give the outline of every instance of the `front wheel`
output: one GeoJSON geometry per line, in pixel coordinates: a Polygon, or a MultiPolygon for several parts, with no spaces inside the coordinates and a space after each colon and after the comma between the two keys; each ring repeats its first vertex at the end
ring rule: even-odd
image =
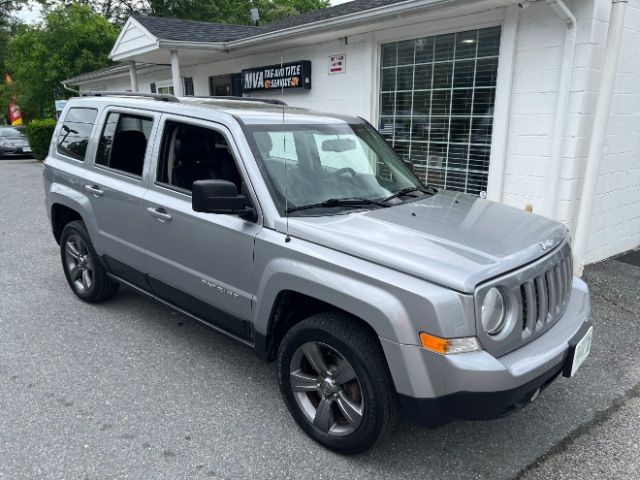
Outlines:
{"type": "Polygon", "coordinates": [[[278,354],[278,375],[281,392],[291,414],[300,427],[315,441],[332,450],[346,454],[354,454],[366,451],[385,433],[395,417],[396,405],[395,390],[378,340],[373,332],[352,317],[339,313],[322,313],[313,316],[294,326],[283,339],[278,354]]]}
{"type": "Polygon", "coordinates": [[[117,291],[118,284],[109,277],[96,252],[83,222],[79,221],[72,221],[65,226],[62,233],[60,243],[62,264],[66,279],[74,293],[81,299],[88,302],[97,302],[108,299],[117,291]]]}

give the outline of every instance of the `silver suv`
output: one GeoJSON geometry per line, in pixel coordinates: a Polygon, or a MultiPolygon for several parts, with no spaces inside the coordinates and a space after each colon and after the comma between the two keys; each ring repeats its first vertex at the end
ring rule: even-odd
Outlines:
{"type": "Polygon", "coordinates": [[[532,401],[559,375],[572,376],[588,354],[592,335],[589,294],[585,283],[573,276],[568,230],[554,221],[472,196],[425,186],[367,122],[358,118],[317,113],[269,101],[94,93],[68,102],[56,128],[44,169],[47,211],[61,252],[63,271],[73,292],[81,299],[93,303],[112,297],[120,283],[132,287],[250,346],[266,361],[276,361],[279,386],[285,403],[298,425],[318,443],[345,454],[365,451],[387,430],[399,408],[417,424],[437,425],[453,419],[497,418],[512,413],[532,401]]]}

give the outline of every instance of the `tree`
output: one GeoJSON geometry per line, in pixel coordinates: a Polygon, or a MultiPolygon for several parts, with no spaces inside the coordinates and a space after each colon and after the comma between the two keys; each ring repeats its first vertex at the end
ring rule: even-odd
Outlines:
{"type": "Polygon", "coordinates": [[[249,12],[253,8],[257,8],[260,14],[260,23],[265,24],[286,17],[326,8],[330,5],[329,0],[203,0],[148,0],[148,12],[153,15],[214,22],[238,24],[250,24],[249,12]]]}
{"type": "Polygon", "coordinates": [[[68,6],[80,4],[90,7],[94,12],[103,16],[114,23],[121,25],[132,14],[146,14],[167,17],[224,23],[241,24],[245,25],[250,23],[249,11],[253,8],[258,8],[262,23],[266,23],[286,17],[325,8],[330,5],[330,0],[39,0],[46,5],[68,6]]]}
{"type": "Polygon", "coordinates": [[[6,62],[6,66],[14,81],[14,86],[24,116],[28,118],[53,114],[55,99],[68,98],[71,94],[62,87],[61,81],[76,75],[108,66],[110,62],[108,54],[114,43],[119,30],[103,17],[93,12],[91,8],[75,3],[66,7],[60,6],[50,11],[46,16],[42,24],[23,28],[9,41],[6,62]]]}

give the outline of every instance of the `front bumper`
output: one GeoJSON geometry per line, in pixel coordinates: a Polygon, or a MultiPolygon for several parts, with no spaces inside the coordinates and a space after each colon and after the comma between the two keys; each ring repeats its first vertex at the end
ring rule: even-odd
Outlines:
{"type": "Polygon", "coordinates": [[[484,351],[442,356],[415,345],[404,345],[380,338],[382,343],[402,406],[409,419],[418,424],[437,425],[452,419],[479,419],[498,418],[514,412],[528,403],[534,395],[552,382],[561,373],[566,363],[570,342],[575,338],[585,334],[589,324],[590,304],[587,286],[579,278],[574,278],[571,298],[564,316],[543,335],[514,351],[497,358],[484,351]]]}

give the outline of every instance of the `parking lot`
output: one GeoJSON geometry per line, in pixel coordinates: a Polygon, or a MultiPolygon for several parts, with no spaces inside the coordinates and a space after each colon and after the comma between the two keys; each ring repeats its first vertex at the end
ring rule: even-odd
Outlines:
{"type": "MultiPolygon", "coordinates": [[[[626,411],[637,418],[640,375],[639,334],[640,268],[614,260],[588,267],[586,277],[593,294],[593,320],[596,330],[591,355],[575,379],[560,378],[537,401],[515,415],[497,421],[455,423],[431,431],[400,423],[386,440],[364,455],[344,458],[319,447],[296,427],[279,396],[273,364],[264,364],[247,348],[125,287],[109,302],[97,305],[84,304],[69,291],[60,266],[58,248],[50,232],[43,201],[41,165],[34,161],[1,161],[0,170],[0,479],[212,478],[216,479],[277,478],[353,479],[432,478],[542,478],[572,466],[569,460],[556,461],[581,442],[626,411]]],[[[637,455],[637,429],[619,429],[637,455]]]]}

